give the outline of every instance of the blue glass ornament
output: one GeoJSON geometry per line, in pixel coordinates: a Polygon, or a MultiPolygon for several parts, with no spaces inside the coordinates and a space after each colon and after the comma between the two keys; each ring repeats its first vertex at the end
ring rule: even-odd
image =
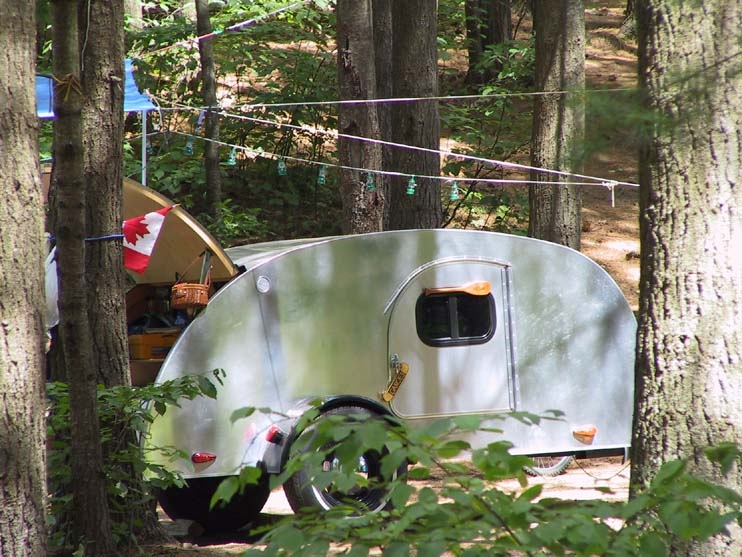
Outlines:
{"type": "Polygon", "coordinates": [[[458,185],[456,181],[454,181],[451,186],[450,194],[449,198],[451,201],[455,201],[458,199],[459,195],[459,189],[458,185]]]}
{"type": "Polygon", "coordinates": [[[226,163],[229,166],[237,166],[236,148],[232,148],[229,155],[228,159],[226,163]]]}
{"type": "Polygon", "coordinates": [[[277,172],[279,176],[286,176],[287,174],[287,167],[285,161],[283,157],[282,157],[278,160],[277,167],[277,172]]]}
{"type": "Polygon", "coordinates": [[[189,137],[186,143],[184,150],[185,155],[190,156],[194,154],[194,152],[193,139],[189,137]]]}
{"type": "Polygon", "coordinates": [[[321,165],[319,169],[317,180],[317,184],[321,186],[325,185],[326,183],[326,167],[325,165],[321,165]]]}
{"type": "Polygon", "coordinates": [[[414,176],[411,176],[409,180],[406,191],[406,194],[411,196],[415,194],[415,190],[417,185],[414,176]]]}
{"type": "Polygon", "coordinates": [[[375,186],[373,174],[369,171],[366,176],[365,187],[366,185],[366,191],[369,192],[373,192],[376,190],[376,186],[375,186]]]}

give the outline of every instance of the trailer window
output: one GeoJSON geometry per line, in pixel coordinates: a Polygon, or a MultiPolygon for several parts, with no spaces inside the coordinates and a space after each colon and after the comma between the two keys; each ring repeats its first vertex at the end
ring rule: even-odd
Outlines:
{"type": "Polygon", "coordinates": [[[486,296],[476,296],[458,292],[450,294],[422,295],[418,298],[416,305],[416,325],[419,338],[427,345],[434,346],[468,345],[481,344],[490,340],[494,334],[495,326],[494,300],[491,294],[486,296]]]}

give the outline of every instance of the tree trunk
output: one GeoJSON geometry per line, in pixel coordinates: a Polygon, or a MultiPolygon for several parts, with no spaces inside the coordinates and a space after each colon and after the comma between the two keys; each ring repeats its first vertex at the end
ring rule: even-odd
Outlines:
{"type": "MultiPolygon", "coordinates": [[[[704,458],[705,447],[727,441],[742,445],[742,262],[739,249],[742,244],[742,190],[740,186],[740,166],[742,159],[742,74],[738,58],[726,54],[738,52],[742,2],[725,0],[706,1],[702,11],[692,4],[665,0],[637,3],[640,79],[654,124],[640,157],[641,261],[639,334],[637,344],[636,387],[631,480],[632,496],[644,489],[662,463],[679,458],[688,459],[690,471],[742,492],[742,471],[738,460],[725,477],[704,458]]],[[[730,526],[730,536],[720,536],[704,543],[685,543],[676,539],[670,555],[738,557],[742,552],[742,530],[737,522],[730,526]]]]}
{"type": "MultiPolygon", "coordinates": [[[[373,21],[376,87],[376,97],[380,99],[393,97],[392,76],[393,51],[392,0],[373,0],[372,6],[373,12],[373,21]]],[[[376,107],[379,126],[379,138],[388,143],[392,141],[392,134],[391,105],[387,103],[377,103],[376,107]]],[[[376,180],[376,189],[382,192],[385,201],[382,218],[382,229],[386,229],[388,220],[388,202],[389,180],[386,175],[379,175],[376,180]]],[[[382,169],[387,170],[392,168],[393,157],[391,147],[387,144],[382,144],[382,169]]]]}
{"type": "Polygon", "coordinates": [[[38,121],[36,116],[34,79],[35,65],[35,35],[34,2],[0,0],[0,11],[4,16],[4,31],[0,36],[3,55],[0,59],[0,75],[14,77],[5,81],[0,91],[0,223],[3,232],[0,247],[0,307],[3,311],[0,328],[0,476],[0,555],[38,557],[46,556],[46,502],[44,364],[44,335],[42,318],[44,305],[43,266],[44,252],[42,194],[38,158],[38,121]]]}
{"type": "MultiPolygon", "coordinates": [[[[205,144],[204,157],[206,177],[207,210],[214,222],[218,222],[221,213],[220,206],[222,195],[221,174],[218,142],[220,129],[216,85],[215,66],[213,52],[213,37],[199,41],[199,48],[202,76],[202,97],[205,104],[208,108],[205,119],[205,144]]],[[[212,32],[212,28],[207,0],[196,0],[197,34],[202,36],[212,32]]]]}
{"type": "MultiPolygon", "coordinates": [[[[83,112],[83,127],[85,166],[87,238],[110,238],[86,243],[87,312],[94,349],[92,354],[98,382],[108,387],[131,384],[130,378],[125,309],[122,241],[115,236],[121,232],[123,192],[123,142],[124,122],[123,103],[124,55],[124,0],[110,0],[105,2],[93,2],[78,13],[81,36],[80,48],[83,62],[82,77],[85,93],[83,112]],[[95,21],[95,26],[86,27],[88,21],[95,21]]],[[[122,515],[111,515],[112,520],[140,524],[137,534],[141,540],[163,539],[165,535],[160,529],[156,515],[140,496],[144,487],[137,471],[123,463],[118,463],[122,466],[121,477],[129,477],[129,497],[108,509],[125,507],[122,515]]],[[[133,431],[119,431],[113,436],[118,439],[130,436],[132,445],[136,443],[133,431]]],[[[113,464],[112,447],[102,446],[104,455],[113,464]]]]}
{"type": "Polygon", "coordinates": [[[484,56],[487,48],[494,45],[502,44],[511,39],[511,32],[512,20],[510,0],[466,0],[465,5],[466,31],[468,59],[467,82],[481,85],[496,79],[502,68],[502,61],[493,59],[488,65],[484,56]]]}
{"type": "Polygon", "coordinates": [[[635,0],[627,0],[624,12],[624,20],[621,29],[621,34],[632,37],[636,36],[635,7],[635,0]]]}
{"type": "MultiPolygon", "coordinates": [[[[392,108],[393,142],[436,151],[430,152],[409,149],[393,148],[393,170],[414,176],[415,184],[410,184],[410,177],[395,177],[390,180],[388,228],[393,229],[432,228],[440,226],[442,216],[440,180],[425,177],[440,175],[440,158],[438,154],[440,139],[440,124],[437,101],[395,102],[392,108]]],[[[409,0],[404,2],[395,1],[392,6],[393,38],[393,96],[418,98],[438,96],[437,64],[437,0],[409,0]]]]}
{"type": "MultiPolygon", "coordinates": [[[[585,30],[583,0],[544,0],[534,3],[534,27],[536,38],[536,90],[556,93],[535,96],[534,106],[531,166],[539,168],[581,173],[582,167],[581,148],[584,136],[584,106],[579,92],[584,88],[585,30]],[[571,91],[570,95],[556,92],[571,91]]],[[[529,224],[529,236],[565,245],[579,250],[581,237],[581,192],[577,186],[562,186],[537,185],[530,187],[529,196],[530,217],[529,224]]],[[[565,178],[556,178],[551,174],[534,171],[531,176],[532,180],[545,183],[565,178]]]]}
{"type": "MultiPolygon", "coordinates": [[[[343,231],[347,234],[381,231],[382,227],[384,192],[378,185],[380,174],[362,173],[359,169],[381,170],[382,164],[382,149],[378,143],[344,138],[339,139],[339,159],[341,167],[340,174],[340,188],[343,205],[343,231]]],[[[338,77],[341,100],[375,99],[376,83],[372,0],[337,0],[338,77]]],[[[353,103],[339,106],[339,131],[343,134],[372,139],[381,139],[376,103],[353,103]]]]}
{"type": "Polygon", "coordinates": [[[466,39],[468,61],[467,74],[466,78],[468,83],[473,84],[482,84],[484,81],[484,73],[480,67],[483,61],[483,52],[484,46],[482,38],[482,31],[484,15],[482,0],[465,0],[466,39]]]}
{"type": "Polygon", "coordinates": [[[83,97],[78,50],[77,2],[73,0],[54,0],[53,7],[54,110],[56,115],[54,130],[55,186],[58,192],[58,226],[56,231],[60,293],[60,333],[70,384],[71,467],[73,480],[73,528],[76,539],[85,544],[85,555],[115,555],[105,489],[96,395],[96,371],[93,365],[93,339],[90,333],[86,295],[85,250],[85,193],[82,115],[83,97]]]}
{"type": "Polygon", "coordinates": [[[124,0],[124,7],[126,19],[126,25],[129,29],[133,29],[138,31],[143,28],[142,0],[124,0]]]}
{"type": "Polygon", "coordinates": [[[86,195],[86,227],[88,240],[85,244],[88,316],[93,347],[92,356],[98,382],[108,387],[130,384],[124,293],[124,276],[121,234],[123,194],[123,132],[124,128],[123,97],[124,61],[123,0],[107,1],[81,5],[78,17],[80,31],[79,48],[83,65],[81,69],[83,89],[86,93],[82,107],[86,195]],[[89,20],[96,23],[88,27],[89,20]]]}

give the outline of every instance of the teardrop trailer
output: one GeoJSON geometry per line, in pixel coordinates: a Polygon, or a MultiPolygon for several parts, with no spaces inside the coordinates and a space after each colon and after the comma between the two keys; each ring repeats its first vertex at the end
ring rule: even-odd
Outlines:
{"type": "MultiPolygon", "coordinates": [[[[633,369],[636,323],[628,303],[611,277],[598,265],[580,253],[559,245],[517,236],[468,230],[410,230],[315,239],[270,242],[221,250],[213,241],[205,244],[222,267],[222,283],[207,304],[183,330],[161,364],[156,383],[188,375],[208,375],[216,368],[226,371],[216,399],[202,397],[173,408],[154,420],[145,441],[146,448],[175,447],[190,457],[171,462],[150,452],[155,462],[179,472],[188,482],[184,488],[170,488],[159,495],[161,506],[171,517],[193,519],[209,530],[234,530],[259,514],[269,494],[267,475],[279,473],[291,446],[293,425],[311,400],[322,400],[321,416],[350,414],[389,415],[414,425],[445,416],[506,414],[518,410],[540,415],[558,408],[564,417],[529,426],[516,420],[497,421],[514,454],[556,457],[555,472],[572,457],[623,453],[630,443],[633,402],[633,369]],[[228,506],[209,509],[209,501],[220,481],[254,465],[264,470],[264,481],[233,498],[228,506]],[[232,412],[243,407],[271,408],[275,413],[254,413],[249,418],[231,422],[232,412]]],[[[326,509],[338,503],[330,493],[306,484],[308,473],[283,485],[293,509],[311,505],[326,509]]],[[[386,505],[383,493],[366,493],[364,502],[371,511],[386,505]]],[[[494,439],[480,432],[468,441],[481,447],[494,439]]],[[[156,253],[167,248],[158,242],[156,253]]]]}

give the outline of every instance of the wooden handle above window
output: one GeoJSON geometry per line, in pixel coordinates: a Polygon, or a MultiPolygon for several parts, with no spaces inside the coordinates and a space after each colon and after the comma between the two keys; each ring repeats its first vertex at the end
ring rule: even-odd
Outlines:
{"type": "Polygon", "coordinates": [[[431,288],[424,288],[424,296],[429,296],[439,294],[462,293],[477,296],[485,296],[490,294],[491,290],[491,284],[487,281],[474,281],[458,286],[431,288]]]}

